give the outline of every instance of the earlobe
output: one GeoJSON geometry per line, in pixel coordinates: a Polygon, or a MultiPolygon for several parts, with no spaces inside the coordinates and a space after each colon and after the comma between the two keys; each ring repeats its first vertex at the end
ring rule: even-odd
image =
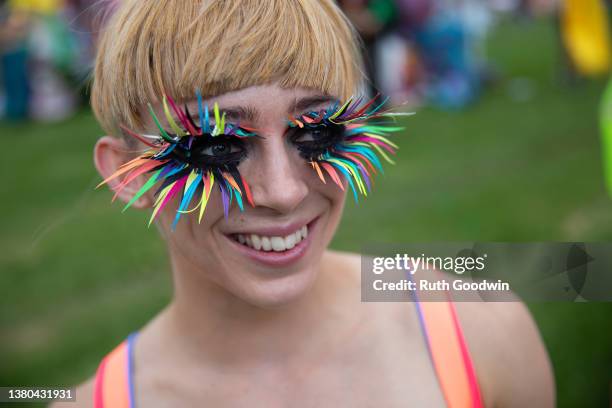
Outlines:
{"type": "MultiPolygon", "coordinates": [[[[105,180],[112,176],[122,165],[133,158],[130,154],[130,149],[124,140],[108,136],[104,136],[98,140],[94,148],[94,164],[100,175],[105,180]]],[[[107,183],[110,188],[115,194],[112,200],[119,199],[127,204],[129,202],[144,183],[143,177],[138,177],[127,185],[122,185],[122,180],[129,176],[129,172],[121,177],[114,178],[107,183]]],[[[152,206],[153,201],[149,194],[144,194],[135,201],[131,206],[137,208],[148,208],[152,206]]]]}

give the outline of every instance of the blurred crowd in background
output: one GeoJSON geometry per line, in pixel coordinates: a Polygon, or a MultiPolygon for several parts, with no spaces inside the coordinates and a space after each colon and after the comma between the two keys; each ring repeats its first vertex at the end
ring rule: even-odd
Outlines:
{"type": "MultiPolygon", "coordinates": [[[[429,104],[448,109],[463,108],[476,100],[484,86],[495,82],[499,74],[486,58],[486,36],[499,18],[513,18],[520,24],[535,18],[548,17],[558,20],[560,47],[559,67],[569,75],[599,75],[607,73],[610,63],[607,18],[609,7],[604,0],[342,0],[341,4],[361,34],[367,49],[368,73],[372,81],[372,91],[388,95],[395,104],[407,103],[413,105],[429,104]],[[586,54],[582,59],[589,59],[587,68],[579,65],[582,61],[573,61],[576,52],[586,54]]],[[[530,52],[526,43],[525,52],[530,52]]]]}
{"type": "MultiPolygon", "coordinates": [[[[389,96],[392,103],[416,106],[426,104],[448,109],[461,109],[476,100],[484,86],[494,83],[499,74],[487,60],[485,43],[487,35],[497,19],[509,16],[520,22],[546,15],[559,20],[560,63],[569,73],[604,74],[609,70],[609,41],[600,28],[604,52],[593,44],[592,32],[580,40],[584,27],[592,29],[593,14],[609,8],[605,0],[340,0],[339,2],[362,36],[366,52],[367,73],[371,81],[369,91],[389,96]],[[571,30],[572,25],[578,27],[572,38],[576,38],[578,51],[600,59],[589,69],[576,70],[577,64],[567,56],[576,52],[563,39],[563,32],[571,30]]],[[[96,32],[101,18],[113,4],[113,0],[0,0],[0,110],[2,117],[13,120],[26,119],[49,121],[65,119],[87,102],[86,90],[93,59],[96,32]]],[[[607,16],[603,21],[607,31],[607,16]]]]}
{"type": "Polygon", "coordinates": [[[65,119],[75,112],[81,104],[86,103],[85,91],[94,56],[95,31],[93,23],[102,10],[103,4],[98,0],[0,0],[0,111],[5,118],[14,120],[30,118],[35,120],[50,121],[65,119]]]}

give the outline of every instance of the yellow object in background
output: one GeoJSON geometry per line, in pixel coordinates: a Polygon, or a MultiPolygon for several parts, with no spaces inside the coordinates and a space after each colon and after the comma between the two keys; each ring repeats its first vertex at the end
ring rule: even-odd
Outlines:
{"type": "Polygon", "coordinates": [[[608,14],[603,0],[564,0],[561,19],[563,40],[568,53],[578,72],[587,76],[595,76],[609,72],[611,63],[611,45],[608,14]]]}
{"type": "Polygon", "coordinates": [[[21,11],[42,14],[55,14],[59,11],[64,7],[64,0],[9,0],[9,6],[12,10],[17,11],[21,11]]]}

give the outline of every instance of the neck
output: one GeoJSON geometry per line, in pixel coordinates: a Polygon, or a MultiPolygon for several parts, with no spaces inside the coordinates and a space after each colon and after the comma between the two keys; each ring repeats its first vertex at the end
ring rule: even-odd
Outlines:
{"type": "MultiPolygon", "coordinates": [[[[295,351],[299,347],[300,355],[308,355],[309,350],[315,353],[322,348],[326,348],[345,330],[352,331],[356,319],[349,315],[350,310],[345,306],[360,299],[347,299],[349,291],[354,298],[360,292],[341,290],[346,282],[337,273],[329,273],[337,268],[320,268],[314,283],[308,291],[288,304],[272,308],[263,308],[249,304],[208,279],[190,265],[180,259],[172,258],[175,290],[174,299],[164,314],[164,335],[170,346],[190,359],[201,359],[226,364],[287,359],[296,355],[295,351]]],[[[325,253],[324,258],[331,256],[325,253]]]]}

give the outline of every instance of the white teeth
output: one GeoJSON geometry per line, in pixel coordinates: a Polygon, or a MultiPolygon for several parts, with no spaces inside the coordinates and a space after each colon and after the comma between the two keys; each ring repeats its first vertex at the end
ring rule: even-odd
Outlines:
{"type": "Polygon", "coordinates": [[[286,248],[289,249],[293,248],[296,244],[297,241],[295,233],[293,234],[291,234],[286,237],[285,236],[284,243],[286,248]]]}
{"type": "Polygon", "coordinates": [[[270,251],[272,248],[271,243],[269,238],[264,236],[264,237],[261,238],[262,245],[262,249],[265,251],[270,251]]]}
{"type": "Polygon", "coordinates": [[[254,249],[259,250],[261,250],[262,246],[261,240],[259,236],[254,234],[252,234],[251,237],[251,241],[254,249]]]}
{"type": "Polygon", "coordinates": [[[286,249],[284,241],[284,239],[280,237],[272,237],[271,240],[272,249],[277,252],[280,252],[285,250],[286,249]]]}
{"type": "Polygon", "coordinates": [[[295,232],[284,237],[274,236],[271,237],[267,236],[262,236],[255,234],[244,235],[242,234],[237,234],[236,239],[242,244],[258,250],[269,252],[270,251],[281,252],[295,247],[300,242],[308,236],[308,230],[307,226],[304,226],[295,232]]]}

